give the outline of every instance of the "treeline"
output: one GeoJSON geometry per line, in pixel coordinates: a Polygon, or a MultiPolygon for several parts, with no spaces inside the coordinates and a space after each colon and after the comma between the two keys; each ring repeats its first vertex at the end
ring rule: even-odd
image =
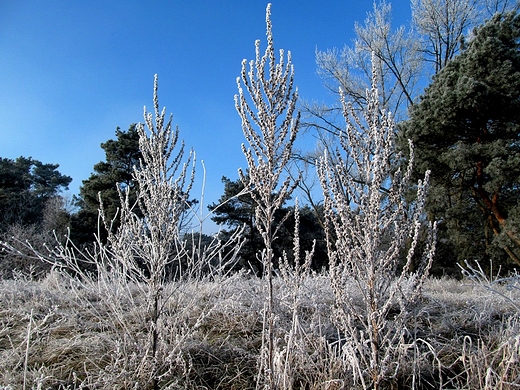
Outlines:
{"type": "MultiPolygon", "coordinates": [[[[318,69],[329,87],[342,91],[343,100],[350,101],[355,112],[361,112],[366,105],[364,90],[372,83],[380,87],[380,107],[395,113],[398,140],[394,162],[396,169],[414,158],[414,183],[431,169],[425,219],[438,222],[438,242],[432,273],[458,275],[460,265],[467,261],[509,269],[520,266],[520,21],[517,5],[506,2],[486,2],[489,18],[464,37],[464,30],[475,25],[485,2],[460,2],[461,6],[449,14],[456,29],[433,29],[442,22],[435,17],[435,7],[447,8],[450,2],[434,1],[412,2],[416,36],[411,33],[413,26],[391,29],[391,6],[385,3],[375,5],[364,24],[356,24],[356,41],[342,51],[317,52],[318,69]],[[420,97],[417,92],[417,81],[426,77],[432,71],[431,82],[420,97]],[[408,139],[413,142],[413,156],[409,156],[408,139]],[[380,75],[379,80],[371,80],[372,74],[380,75]]],[[[129,203],[136,202],[135,168],[142,157],[135,124],[125,131],[116,129],[116,138],[101,144],[106,156],[105,160],[95,165],[91,176],[83,182],[78,195],[66,203],[61,195],[72,179],[60,173],[57,164],[47,164],[30,158],[0,159],[0,231],[5,241],[14,238],[22,255],[26,240],[38,243],[50,242],[53,230],[60,241],[67,235],[77,247],[89,246],[98,232],[106,236],[104,229],[99,229],[98,212],[101,198],[106,218],[114,220],[113,229],[117,229],[120,197],[117,187],[127,191],[129,203]]],[[[210,209],[217,208],[211,219],[224,228],[221,234],[226,237],[243,228],[246,242],[241,249],[238,267],[247,268],[258,275],[262,273],[258,252],[262,246],[262,237],[257,225],[255,194],[243,194],[244,180],[223,177],[224,193],[210,209]]],[[[301,193],[307,196],[300,212],[300,231],[303,250],[310,250],[314,239],[316,244],[312,267],[316,270],[327,268],[323,201],[313,197],[312,183],[317,178],[312,174],[300,183],[301,193]]],[[[337,164],[336,151],[344,142],[346,124],[337,118],[342,106],[322,107],[303,104],[300,108],[310,119],[299,125],[315,132],[332,165],[337,164]]],[[[281,227],[279,238],[274,244],[274,263],[292,248],[295,222],[290,211],[294,208],[285,201],[275,216],[281,227]]],[[[293,158],[293,173],[315,171],[316,155],[301,153],[293,158]]],[[[12,257],[2,254],[1,268],[5,274],[22,265],[36,266],[37,262],[14,261],[12,257]]],[[[363,181],[347,160],[341,169],[356,181],[363,181]]],[[[183,220],[185,231],[189,231],[189,220],[183,220]]],[[[193,198],[185,209],[198,202],[193,198]]],[[[402,202],[414,202],[412,195],[402,202]]]]}
{"type": "MultiPolygon", "coordinates": [[[[100,240],[106,243],[107,231],[98,217],[101,203],[106,219],[112,223],[112,228],[116,231],[120,222],[118,214],[121,206],[120,190],[127,193],[130,204],[135,204],[137,187],[134,177],[134,168],[138,168],[142,157],[139,147],[139,135],[133,123],[126,132],[117,127],[114,138],[100,145],[105,152],[105,160],[95,164],[91,176],[82,183],[79,194],[67,200],[62,197],[62,191],[67,190],[72,179],[59,173],[57,164],[43,164],[38,161],[22,157],[15,160],[0,159],[1,207],[4,211],[0,217],[1,231],[4,241],[12,242],[20,252],[20,257],[14,262],[13,253],[3,255],[1,268],[6,276],[13,267],[25,271],[40,272],[48,268],[36,260],[31,261],[32,249],[25,245],[28,240],[39,250],[45,252],[44,242],[52,243],[56,237],[63,243],[66,238],[80,248],[88,248],[95,240],[95,235],[101,234],[100,240]]],[[[223,176],[224,193],[216,203],[208,206],[209,210],[216,209],[211,220],[225,227],[220,234],[224,240],[231,236],[237,230],[245,226],[244,235],[247,241],[242,247],[239,264],[235,265],[236,269],[244,268],[259,276],[262,272],[261,263],[256,255],[262,247],[262,239],[255,226],[255,203],[250,194],[240,194],[244,189],[244,184],[239,180],[233,181],[223,176]]],[[[321,225],[323,216],[322,207],[319,215],[307,205],[300,209],[300,234],[303,250],[310,250],[314,239],[318,241],[313,266],[316,270],[325,268],[327,264],[323,229],[321,225]]],[[[276,215],[277,224],[282,222],[281,239],[275,245],[276,258],[280,258],[284,252],[289,253],[294,237],[294,206],[283,206],[276,215]]],[[[189,236],[196,226],[191,223],[187,212],[182,230],[189,236]]],[[[212,238],[203,234],[202,240],[209,243],[212,238]]],[[[188,206],[197,204],[197,199],[191,199],[188,206]]]]}

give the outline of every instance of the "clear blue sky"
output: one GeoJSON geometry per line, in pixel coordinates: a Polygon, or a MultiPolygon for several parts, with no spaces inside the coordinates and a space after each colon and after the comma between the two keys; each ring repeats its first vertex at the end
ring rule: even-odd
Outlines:
{"type": "MultiPolygon", "coordinates": [[[[94,164],[105,158],[99,144],[115,137],[116,126],[127,129],[131,123],[142,121],[143,105],[152,108],[153,76],[159,74],[159,104],[171,113],[187,146],[196,150],[198,160],[203,159],[207,166],[206,203],[215,201],[224,192],[220,179],[224,175],[236,180],[238,168],[246,165],[240,149],[243,138],[233,99],[243,58],[254,59],[254,41],[260,38],[265,49],[265,9],[268,1],[250,0],[120,1],[102,0],[76,1],[0,0],[0,157],[13,159],[19,156],[32,157],[45,163],[59,163],[59,172],[73,177],[69,192],[77,193],[82,181],[90,176],[94,164]]],[[[271,5],[275,47],[292,51],[296,83],[302,100],[329,101],[333,99],[316,75],[315,51],[342,47],[353,39],[354,21],[363,22],[372,7],[372,1],[326,0],[316,1],[274,0],[271,5]]],[[[409,1],[399,0],[393,3],[395,25],[406,23],[410,20],[409,1]]],[[[202,177],[199,164],[199,182],[202,177]]]]}

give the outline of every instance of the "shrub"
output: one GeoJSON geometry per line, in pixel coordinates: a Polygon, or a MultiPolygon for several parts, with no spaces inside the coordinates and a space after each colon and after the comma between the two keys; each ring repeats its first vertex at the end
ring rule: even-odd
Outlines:
{"type": "Polygon", "coordinates": [[[364,388],[377,388],[398,376],[403,358],[409,350],[410,343],[405,342],[406,331],[405,327],[431,265],[435,248],[435,225],[429,227],[430,234],[421,263],[414,273],[412,263],[422,225],[424,204],[428,181],[428,172],[422,182],[417,183],[417,197],[415,203],[407,203],[405,196],[409,190],[413,163],[413,147],[410,141],[410,157],[403,170],[393,168],[402,157],[394,155],[395,128],[391,115],[380,108],[377,86],[378,74],[374,56],[372,89],[367,92],[367,106],[360,117],[345,99],[341,91],[341,101],[347,126],[340,139],[343,155],[338,151],[334,165],[326,155],[319,160],[318,173],[324,194],[330,275],[330,279],[335,298],[335,308],[334,321],[341,335],[341,356],[346,371],[351,371],[356,383],[360,383],[364,388]],[[353,300],[348,286],[351,281],[355,283],[362,302],[353,300]],[[405,262],[398,273],[400,253],[403,247],[408,247],[405,262]]]}

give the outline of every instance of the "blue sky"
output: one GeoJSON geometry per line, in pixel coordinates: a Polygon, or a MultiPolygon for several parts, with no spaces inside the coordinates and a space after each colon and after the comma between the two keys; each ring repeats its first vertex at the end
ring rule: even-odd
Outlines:
{"type": "MultiPolygon", "coordinates": [[[[159,74],[159,104],[171,113],[187,146],[196,150],[198,160],[203,159],[207,167],[206,203],[215,201],[223,192],[222,175],[237,179],[237,169],[246,165],[240,149],[243,138],[233,99],[242,59],[254,58],[254,41],[260,38],[265,49],[265,9],[268,1],[251,0],[203,1],[118,1],[104,0],[74,1],[1,0],[0,5],[0,158],[31,157],[46,163],[59,163],[59,172],[73,177],[69,192],[77,193],[82,181],[90,176],[94,164],[105,158],[99,144],[115,137],[116,126],[127,129],[131,123],[142,122],[143,106],[152,107],[153,75],[159,74]]],[[[372,1],[324,0],[320,1],[274,0],[271,5],[275,47],[291,51],[300,98],[309,101],[331,102],[334,98],[324,87],[316,74],[315,51],[342,47],[352,40],[355,21],[363,22],[372,7],[372,1]]],[[[393,4],[395,25],[409,22],[410,17],[409,1],[400,0],[393,4]]],[[[203,178],[199,164],[199,181],[203,178]]]]}

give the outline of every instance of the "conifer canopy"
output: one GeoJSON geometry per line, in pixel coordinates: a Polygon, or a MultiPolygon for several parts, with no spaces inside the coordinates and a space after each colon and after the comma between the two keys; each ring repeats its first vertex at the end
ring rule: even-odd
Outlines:
{"type": "Polygon", "coordinates": [[[420,100],[411,110],[409,120],[402,125],[404,139],[413,139],[418,173],[422,175],[427,168],[432,170],[432,181],[428,207],[429,217],[440,221],[444,234],[444,248],[452,248],[441,252],[442,257],[450,254],[459,261],[474,260],[486,261],[492,259],[520,264],[520,207],[519,200],[520,170],[520,15],[516,13],[497,14],[485,24],[475,30],[464,52],[452,60],[436,75],[420,100]]]}

